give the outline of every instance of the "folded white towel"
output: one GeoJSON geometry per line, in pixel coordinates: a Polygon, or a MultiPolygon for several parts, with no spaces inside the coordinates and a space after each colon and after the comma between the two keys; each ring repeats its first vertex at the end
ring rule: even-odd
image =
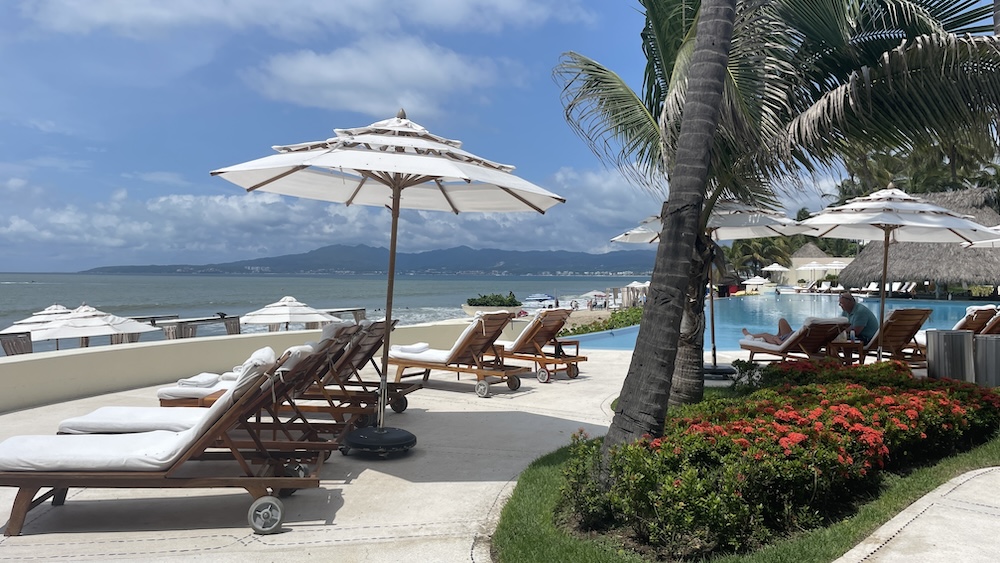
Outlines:
{"type": "Polygon", "coordinates": [[[204,372],[195,376],[179,379],[176,386],[183,387],[210,387],[214,385],[219,381],[220,377],[218,374],[204,372]]]}
{"type": "Polygon", "coordinates": [[[409,345],[394,345],[390,348],[394,350],[405,353],[420,353],[425,351],[429,349],[429,344],[424,342],[420,342],[409,345]]]}
{"type": "MultiPolygon", "coordinates": [[[[233,371],[225,372],[219,376],[219,379],[223,381],[236,381],[239,377],[239,373],[233,371]]],[[[241,370],[242,370],[242,366],[239,366],[241,370]]]]}

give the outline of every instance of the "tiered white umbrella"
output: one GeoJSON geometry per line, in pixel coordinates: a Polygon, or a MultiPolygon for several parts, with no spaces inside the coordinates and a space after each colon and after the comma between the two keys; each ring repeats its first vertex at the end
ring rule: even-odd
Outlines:
{"type": "Polygon", "coordinates": [[[755,286],[764,285],[770,282],[767,279],[759,276],[755,276],[742,282],[743,285],[750,285],[755,286]]]}
{"type": "Polygon", "coordinates": [[[64,315],[31,331],[32,341],[55,340],[73,338],[81,338],[81,346],[88,346],[90,337],[101,336],[109,336],[112,342],[119,338],[123,339],[128,335],[161,330],[160,328],[128,318],[121,317],[100,311],[90,306],[84,305],[64,315]]]}
{"type": "Polygon", "coordinates": [[[775,272],[782,272],[789,271],[789,268],[777,263],[773,263],[763,268],[762,267],[762,271],[775,272]]]}
{"type": "MultiPolygon", "coordinates": [[[[273,147],[278,154],[217,170],[212,173],[247,189],[340,203],[388,207],[391,211],[386,318],[391,322],[398,221],[400,208],[455,212],[544,212],[565,199],[511,173],[515,167],[489,161],[461,149],[461,142],[434,135],[418,124],[408,120],[402,109],[397,116],[365,127],[335,130],[337,136],[323,141],[273,147]]],[[[366,449],[365,442],[376,444],[390,441],[390,434],[404,435],[403,431],[383,431],[389,340],[387,333],[383,354],[376,434],[354,432],[348,439],[354,449],[366,449]]],[[[411,436],[399,440],[415,443],[411,436]]]]}
{"type": "Polygon", "coordinates": [[[291,296],[286,296],[277,301],[262,308],[242,315],[240,322],[244,324],[262,324],[272,326],[279,326],[284,324],[286,331],[290,323],[318,323],[331,322],[337,319],[333,316],[315,309],[299,301],[291,296]]]}
{"type": "Polygon", "coordinates": [[[969,218],[896,189],[890,184],[889,188],[850,200],[844,205],[826,208],[801,223],[819,231],[814,236],[830,238],[883,241],[883,265],[880,289],[880,323],[884,322],[885,296],[889,246],[890,242],[962,243],[973,243],[997,238],[988,228],[973,221],[969,218]]]}
{"type": "Polygon", "coordinates": [[[6,334],[28,332],[72,312],[65,306],[58,304],[54,304],[26,318],[16,321],[10,326],[0,331],[0,334],[6,334]]]}

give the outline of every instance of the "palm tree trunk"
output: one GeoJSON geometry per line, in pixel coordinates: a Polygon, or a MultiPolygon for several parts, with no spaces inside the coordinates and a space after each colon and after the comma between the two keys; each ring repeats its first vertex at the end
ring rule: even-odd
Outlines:
{"type": "Polygon", "coordinates": [[[710,270],[709,258],[711,254],[711,248],[704,237],[699,237],[696,243],[696,249],[693,255],[685,305],[680,327],[680,337],[668,403],[668,407],[695,403],[701,401],[704,395],[704,339],[706,323],[705,311],[705,291],[710,270]]]}
{"type": "MultiPolygon", "coordinates": [[[[700,229],[700,217],[705,197],[712,144],[719,121],[721,99],[735,15],[735,0],[704,0],[702,4],[679,140],[675,168],[672,175],[669,207],[665,202],[661,214],[664,219],[651,280],[649,296],[644,312],[630,368],[624,383],[614,418],[602,445],[602,453],[606,457],[613,446],[646,435],[661,436],[677,357],[681,323],[691,278],[691,263],[700,229]]],[[[607,480],[607,463],[601,477],[607,480]]]]}

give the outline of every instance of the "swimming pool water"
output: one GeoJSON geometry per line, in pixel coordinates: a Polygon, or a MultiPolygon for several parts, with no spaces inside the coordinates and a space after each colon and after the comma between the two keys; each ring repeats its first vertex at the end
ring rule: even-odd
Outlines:
{"type": "MultiPolygon", "coordinates": [[[[800,294],[762,294],[715,299],[715,321],[716,349],[720,351],[740,349],[738,342],[742,337],[741,329],[745,327],[751,332],[776,332],[779,318],[786,318],[793,328],[798,328],[807,317],[827,318],[840,316],[841,312],[838,302],[838,295],[800,294]]],[[[966,313],[966,308],[973,305],[983,305],[988,302],[923,300],[911,299],[886,299],[886,315],[895,308],[928,308],[933,310],[923,329],[951,329],[966,313]]],[[[634,348],[638,327],[627,328],[579,336],[582,348],[622,350],[630,350],[634,348]]],[[[711,351],[711,321],[709,315],[709,305],[706,301],[705,351],[711,351]]],[[[868,298],[859,297],[862,305],[868,307],[878,316],[880,300],[876,297],[868,298]]]]}

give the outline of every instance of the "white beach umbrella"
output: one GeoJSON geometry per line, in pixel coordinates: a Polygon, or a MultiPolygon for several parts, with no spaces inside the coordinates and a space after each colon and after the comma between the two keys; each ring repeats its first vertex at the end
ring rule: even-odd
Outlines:
{"type": "MultiPolygon", "coordinates": [[[[396,118],[380,121],[367,127],[335,130],[337,136],[325,141],[273,147],[278,154],[210,172],[251,191],[258,190],[298,197],[341,203],[388,207],[391,211],[386,318],[391,321],[398,220],[400,208],[453,212],[544,212],[565,199],[511,173],[515,167],[492,162],[462,150],[460,142],[431,134],[423,127],[407,119],[402,109],[396,118]]],[[[389,338],[387,333],[382,358],[378,428],[382,428],[386,391],[389,338]]]]}
{"type": "Polygon", "coordinates": [[[314,323],[331,322],[337,319],[331,315],[322,312],[300,302],[291,296],[286,296],[281,299],[262,308],[245,314],[241,316],[240,322],[244,324],[285,325],[286,331],[290,323],[314,323]]]}
{"type": "Polygon", "coordinates": [[[14,333],[29,332],[33,329],[70,313],[72,311],[65,306],[58,304],[54,304],[46,308],[33,314],[29,317],[16,321],[10,326],[0,331],[0,334],[7,334],[14,333]]]}
{"type": "Polygon", "coordinates": [[[773,263],[763,268],[762,267],[762,271],[775,272],[782,272],[789,271],[789,268],[777,263],[773,263]]]}
{"type": "MultiPolygon", "coordinates": [[[[755,207],[734,201],[729,200],[717,202],[710,216],[706,229],[706,234],[715,241],[773,237],[813,233],[814,229],[800,224],[779,212],[755,207]]],[[[657,243],[662,225],[660,216],[653,216],[644,220],[636,227],[611,239],[612,242],[633,243],[657,243]]],[[[714,313],[714,293],[709,291],[709,314],[711,321],[712,370],[717,372],[717,358],[714,313]]]]}
{"type": "Polygon", "coordinates": [[[755,276],[742,282],[743,285],[763,285],[771,282],[767,279],[759,276],[755,276]]]}
{"type": "Polygon", "coordinates": [[[888,189],[877,191],[867,196],[855,198],[840,206],[830,207],[816,213],[801,223],[817,229],[817,234],[806,233],[817,237],[861,240],[883,240],[883,265],[880,289],[880,305],[879,320],[881,325],[884,319],[886,282],[889,246],[890,242],[971,243],[996,238],[996,234],[990,232],[988,228],[973,221],[968,216],[959,214],[906,193],[890,185],[888,189]]]}
{"type": "MultiPolygon", "coordinates": [[[[36,328],[31,331],[32,341],[55,340],[71,338],[87,339],[97,336],[115,336],[157,331],[162,329],[128,318],[124,318],[106,313],[89,306],[84,305],[67,314],[63,315],[59,318],[36,328]]],[[[81,340],[82,344],[88,340],[81,340]]]]}

